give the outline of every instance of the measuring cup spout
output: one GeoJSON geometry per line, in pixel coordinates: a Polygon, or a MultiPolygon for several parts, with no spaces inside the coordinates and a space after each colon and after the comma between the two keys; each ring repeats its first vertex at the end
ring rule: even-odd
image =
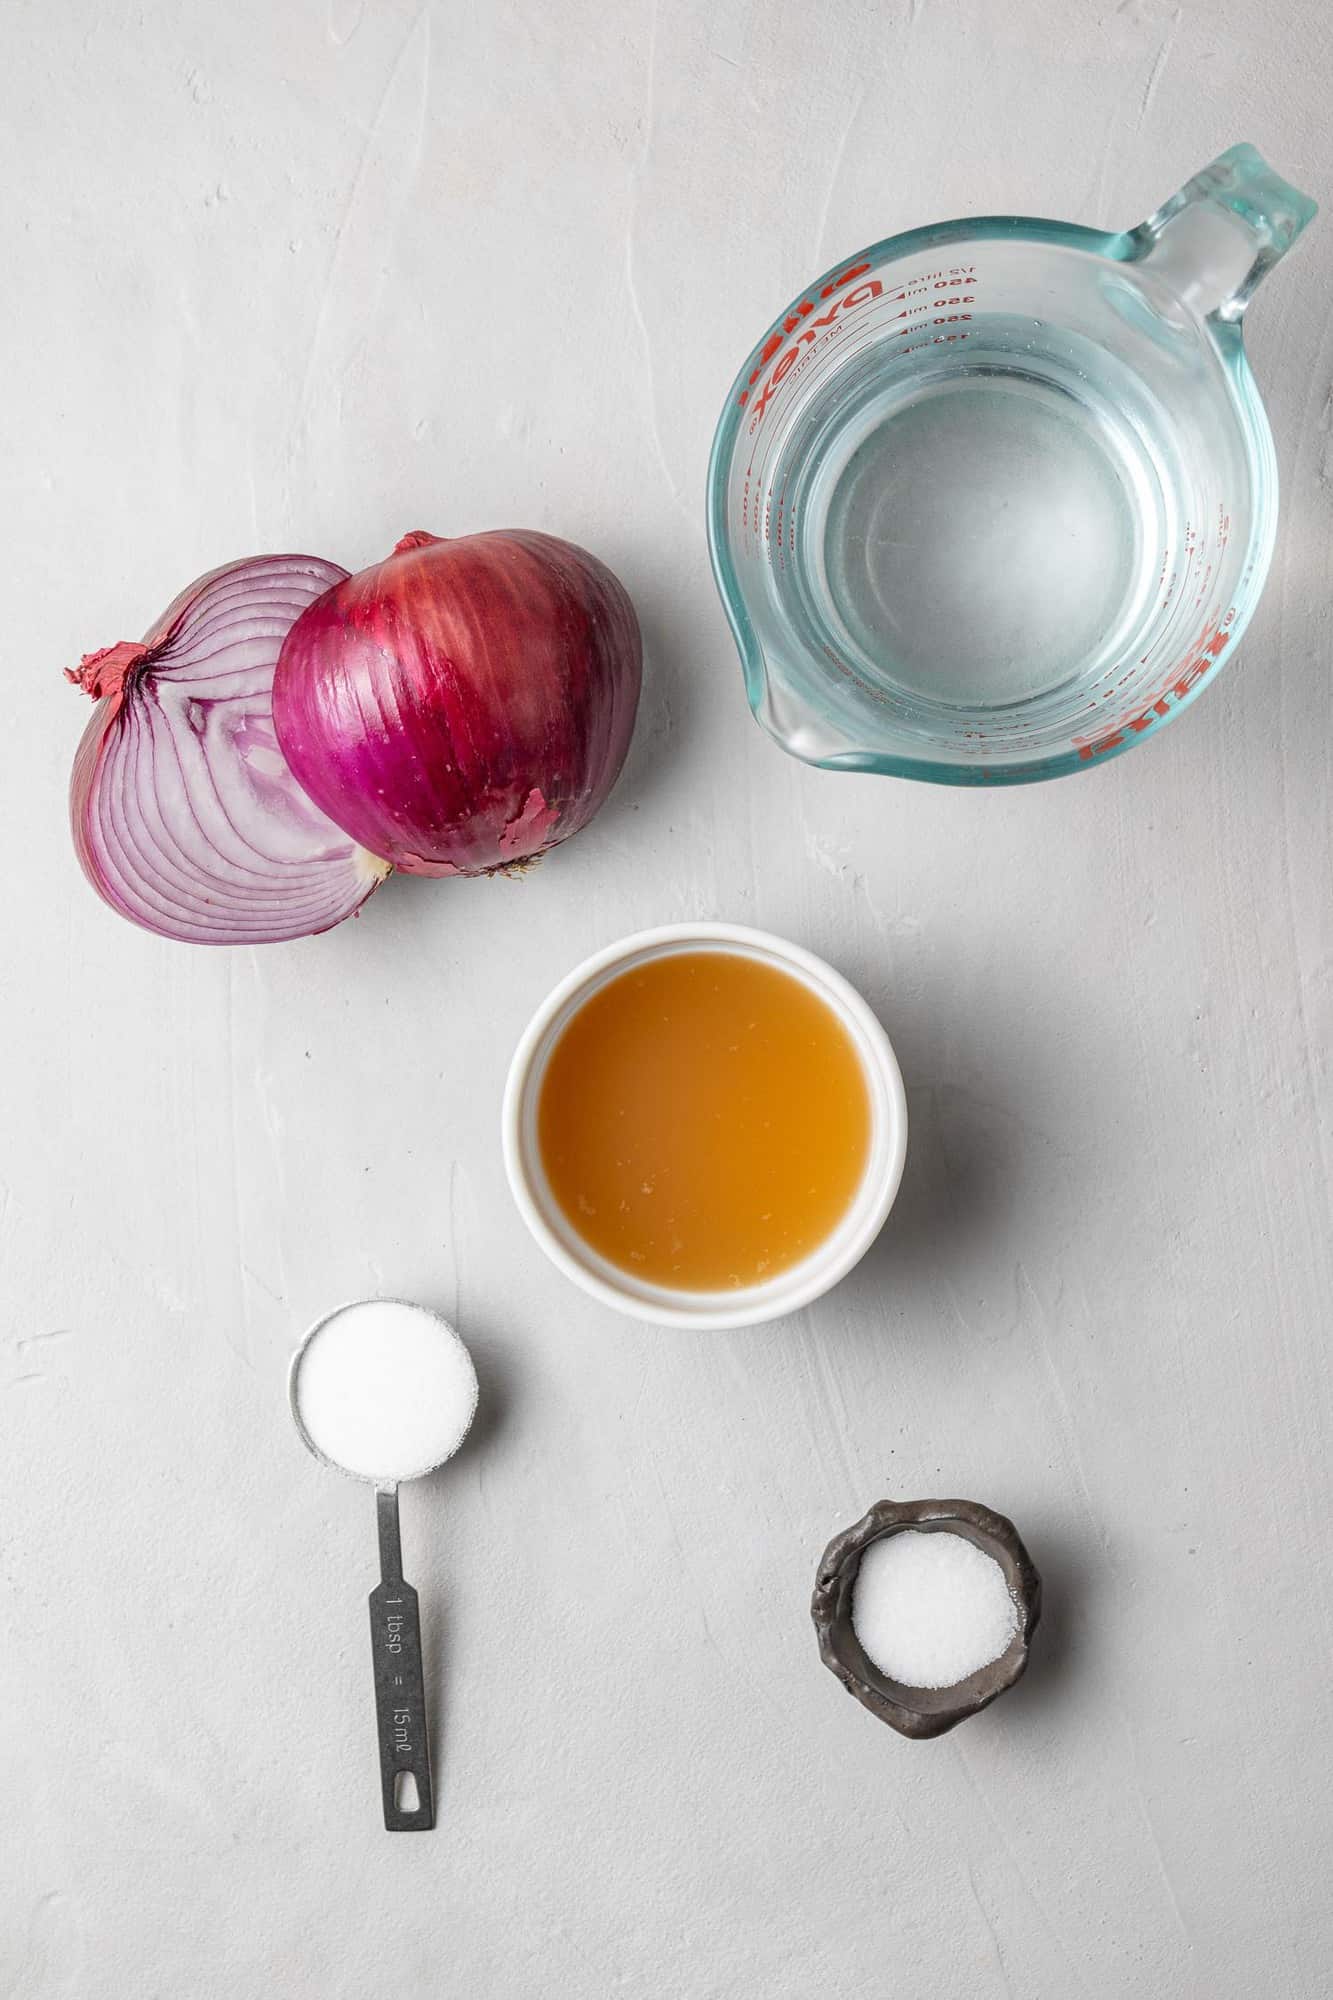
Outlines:
{"type": "Polygon", "coordinates": [[[1196,174],[1130,235],[1136,260],[1141,260],[1195,311],[1231,322],[1238,321],[1259,282],[1292,246],[1317,211],[1317,204],[1282,179],[1251,144],[1240,143],[1228,149],[1196,174]]]}

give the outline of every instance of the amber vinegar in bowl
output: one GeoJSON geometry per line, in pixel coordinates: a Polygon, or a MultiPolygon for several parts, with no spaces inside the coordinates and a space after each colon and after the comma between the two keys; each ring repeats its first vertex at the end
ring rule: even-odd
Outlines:
{"type": "Polygon", "coordinates": [[[776,1319],[827,1291],[864,1254],[893,1204],[906,1155],[906,1106],[898,1065],[883,1027],[853,988],[821,960],[780,938],[728,925],[708,924],[642,932],[595,956],[563,981],[534,1017],[514,1057],[504,1103],[506,1169],[521,1213],[552,1261],[587,1291],[633,1316],[662,1323],[718,1328],[776,1319]]]}

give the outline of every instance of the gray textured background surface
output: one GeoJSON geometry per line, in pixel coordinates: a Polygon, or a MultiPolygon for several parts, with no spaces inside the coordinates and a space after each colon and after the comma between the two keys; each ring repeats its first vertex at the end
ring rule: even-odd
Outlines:
{"type": "Polygon", "coordinates": [[[1235,664],[1187,717],[1125,760],[1060,785],[987,797],[815,773],[784,760],[751,724],[703,550],[701,487],[712,425],[733,370],[772,312],[839,252],[920,220],[996,208],[1131,224],[1225,144],[1244,136],[1329,203],[1329,19],[1317,4],[833,4],[411,4],[28,5],[8,9],[0,103],[6,720],[0,743],[9,909],[2,997],[0,1519],[5,1578],[0,1990],[18,2000],[360,2000],[367,1994],[767,1999],[1319,1995],[1329,1990],[1330,1729],[1328,612],[1333,551],[1333,216],[1258,296],[1249,338],[1279,444],[1285,515],[1269,590],[1235,664]],[[652,667],[631,769],[598,825],[521,883],[389,886],[360,921],[317,941],[228,956],[161,944],[112,918],[79,879],[65,833],[64,780],[84,710],[58,669],[143,625],[195,572],[251,549],[308,548],[359,566],[414,526],[446,532],[531,524],[587,542],[619,570],[642,608],[652,667]],[[496,1117],[508,1051],[533,1005],[573,960],[632,926],[700,915],[776,927],[833,959],[879,1006],[904,1062],[914,1128],[900,1207],[869,1262],[821,1306],[770,1332],[694,1339],[621,1324],[560,1282],[519,1230],[503,1185],[496,1117]],[[364,1605],[375,1556],[369,1496],[309,1461],[287,1427],[281,1378],[297,1332],[330,1302],[382,1286],[455,1313],[482,1367],[486,1418],[465,1454],[403,1510],[440,1696],[437,1834],[392,1840],[377,1827],[364,1605]],[[898,1742],[819,1668],[805,1602],[824,1540],[881,1494],[970,1493],[1015,1515],[1048,1579],[1049,1618],[1029,1681],[993,1712],[937,1745],[898,1742]]]}

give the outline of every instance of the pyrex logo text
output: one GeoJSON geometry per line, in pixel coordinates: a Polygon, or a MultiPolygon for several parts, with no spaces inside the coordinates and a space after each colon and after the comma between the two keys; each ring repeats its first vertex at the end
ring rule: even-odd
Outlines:
{"type": "Polygon", "coordinates": [[[1121,746],[1125,740],[1125,732],[1143,733],[1168,714],[1174,703],[1183,700],[1212,669],[1231,638],[1228,628],[1236,616],[1232,606],[1220,624],[1214,624],[1194,649],[1179,677],[1146,708],[1123,717],[1094,737],[1075,735],[1073,739],[1081,760],[1089,761],[1121,746]]]}
{"type": "Polygon", "coordinates": [[[783,352],[766,383],[753,413],[756,427],[779,385],[795,364],[802,346],[815,340],[819,331],[832,325],[839,312],[851,309],[882,294],[882,284],[876,280],[860,285],[852,293],[845,290],[872,267],[868,262],[862,262],[846,269],[821,289],[817,299],[804,299],[791,309],[780,326],[773,331],[759,354],[758,361],[738,399],[741,407],[748,404],[751,390],[759,381],[765,367],[782,349],[787,336],[801,329],[796,340],[783,352]],[[818,303],[834,300],[825,312],[816,316],[818,303]]]}

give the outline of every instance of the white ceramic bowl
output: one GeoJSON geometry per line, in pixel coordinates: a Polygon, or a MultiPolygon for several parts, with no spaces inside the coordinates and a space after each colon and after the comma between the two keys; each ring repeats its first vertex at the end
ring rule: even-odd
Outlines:
{"type": "Polygon", "coordinates": [[[806,1305],[829,1290],[860,1260],[882,1227],[896,1197],[905,1161],[907,1129],[906,1100],[899,1066],[884,1029],[860,995],[823,960],[777,936],[725,923],[671,925],[631,935],[588,959],[558,985],[536,1013],[520,1041],[510,1067],[503,1107],[503,1146],[509,1185],[526,1224],[551,1261],[587,1293],[633,1318],[708,1331],[773,1321],[806,1305]],[[862,1062],[872,1109],[871,1143],[865,1172],[857,1194],[838,1226],[809,1257],[760,1285],[716,1291],[683,1290],[640,1281],[603,1258],[580,1237],[559,1208],[543,1169],[537,1135],[537,1110],[546,1063],[567,1024],[598,987],[632,966],[663,954],[712,948],[749,955],[797,976],[829,1005],[850,1034],[862,1062]]]}

